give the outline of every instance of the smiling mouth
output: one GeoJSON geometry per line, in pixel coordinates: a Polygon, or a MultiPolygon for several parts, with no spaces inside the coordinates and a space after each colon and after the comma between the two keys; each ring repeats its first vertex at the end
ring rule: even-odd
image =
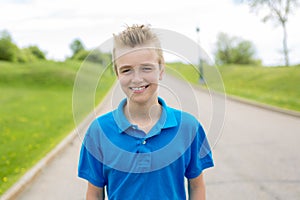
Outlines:
{"type": "Polygon", "coordinates": [[[149,87],[149,85],[145,85],[147,86],[133,87],[128,87],[135,92],[141,92],[145,90],[145,89],[149,87]]]}

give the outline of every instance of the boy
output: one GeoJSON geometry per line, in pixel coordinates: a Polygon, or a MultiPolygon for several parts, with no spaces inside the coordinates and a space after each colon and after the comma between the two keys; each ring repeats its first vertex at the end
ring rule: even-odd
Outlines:
{"type": "Polygon", "coordinates": [[[97,118],[90,126],[87,132],[82,146],[78,170],[78,176],[88,181],[88,187],[86,196],[87,200],[98,199],[104,199],[104,186],[106,188],[109,199],[126,199],[165,200],[186,199],[184,178],[188,178],[188,187],[189,199],[205,200],[205,185],[203,175],[203,170],[213,166],[212,156],[203,128],[197,120],[189,114],[169,107],[158,95],[158,85],[164,74],[164,60],[159,39],[148,26],[133,25],[114,37],[114,44],[113,55],[115,72],[121,87],[126,97],[119,105],[117,109],[97,118]]]}

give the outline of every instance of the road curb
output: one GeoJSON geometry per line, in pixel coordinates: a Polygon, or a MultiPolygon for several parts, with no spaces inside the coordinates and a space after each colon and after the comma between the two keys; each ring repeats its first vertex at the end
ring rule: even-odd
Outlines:
{"type": "MultiPolygon", "coordinates": [[[[111,89],[110,90],[105,96],[102,100],[101,102],[77,127],[73,130],[52,150],[43,158],[28,171],[11,187],[1,196],[0,195],[0,200],[13,200],[17,198],[38,176],[49,163],[58,155],[63,151],[64,151],[67,146],[73,143],[74,139],[78,136],[78,132],[81,132],[86,130],[90,123],[95,117],[95,112],[100,109],[103,103],[107,100],[110,95],[111,91],[111,89]]],[[[115,87],[113,85],[111,88],[115,87]]]]}

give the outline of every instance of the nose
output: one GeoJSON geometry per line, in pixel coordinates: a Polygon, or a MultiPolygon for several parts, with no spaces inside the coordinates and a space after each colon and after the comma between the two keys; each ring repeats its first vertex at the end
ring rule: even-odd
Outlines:
{"type": "Polygon", "coordinates": [[[135,70],[133,74],[132,82],[135,83],[143,82],[142,81],[143,79],[140,72],[138,71],[140,70],[135,70]]]}

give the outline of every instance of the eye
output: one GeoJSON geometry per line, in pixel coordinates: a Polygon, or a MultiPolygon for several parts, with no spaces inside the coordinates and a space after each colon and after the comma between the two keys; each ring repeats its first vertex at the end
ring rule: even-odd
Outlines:
{"type": "Polygon", "coordinates": [[[142,70],[146,72],[151,72],[153,70],[153,66],[142,66],[142,70]]]}
{"type": "Polygon", "coordinates": [[[127,74],[131,72],[133,70],[130,68],[123,68],[118,71],[122,74],[127,74]]]}

